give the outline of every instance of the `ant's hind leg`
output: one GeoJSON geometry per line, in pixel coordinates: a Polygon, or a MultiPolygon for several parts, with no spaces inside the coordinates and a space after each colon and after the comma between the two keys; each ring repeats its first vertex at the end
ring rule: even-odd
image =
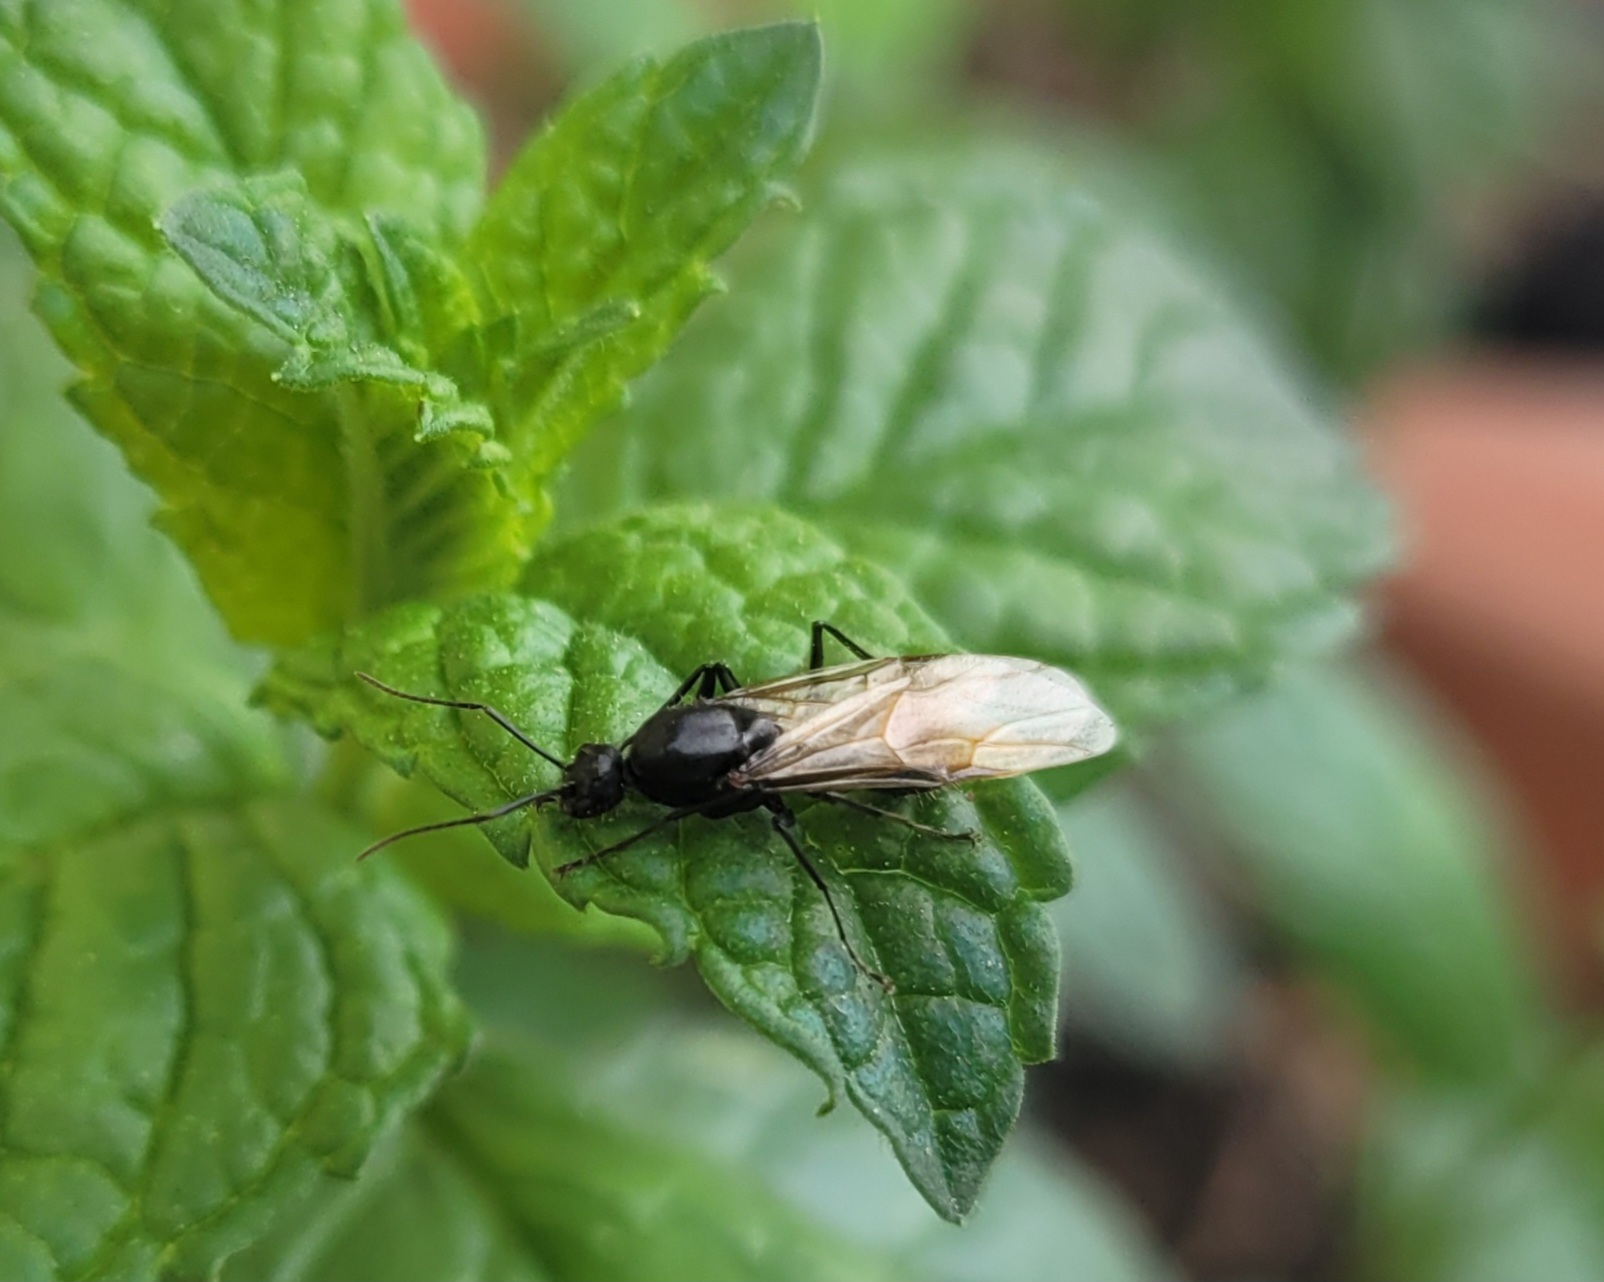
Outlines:
{"type": "Polygon", "coordinates": [[[588,866],[625,849],[683,819],[704,812],[708,807],[704,804],[681,807],[668,812],[632,835],[604,848],[557,866],[550,871],[554,877],[562,877],[580,868],[588,866]]]}
{"type": "Polygon", "coordinates": [[[847,953],[857,968],[889,993],[895,993],[895,985],[889,977],[867,965],[852,944],[830,890],[819,872],[804,851],[794,832],[795,814],[779,799],[772,799],[767,803],[770,810],[772,825],[823,897],[830,912],[839,937],[847,953]]]}
{"type": "Polygon", "coordinates": [[[822,800],[864,813],[892,821],[919,833],[945,840],[964,841],[977,845],[981,836],[974,830],[949,830],[939,828],[916,821],[896,812],[871,805],[842,794],[833,792],[821,792],[813,795],[822,800]]]}
{"type": "Polygon", "coordinates": [[[809,666],[809,671],[816,671],[824,666],[823,646],[825,634],[829,634],[856,657],[861,660],[869,660],[875,657],[851,640],[836,627],[823,621],[816,621],[811,624],[811,636],[809,666]]]}

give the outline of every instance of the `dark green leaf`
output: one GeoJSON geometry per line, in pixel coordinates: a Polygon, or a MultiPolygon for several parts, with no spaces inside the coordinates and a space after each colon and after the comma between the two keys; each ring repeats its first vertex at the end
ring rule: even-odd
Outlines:
{"type": "MultiPolygon", "coordinates": [[[[892,998],[851,965],[818,892],[758,815],[694,821],[560,881],[570,901],[650,922],[673,961],[693,952],[710,987],[732,1009],[806,1062],[885,1131],[916,1185],[944,1216],[966,1212],[1019,1109],[1023,1065],[1052,1055],[1058,957],[1056,939],[1041,903],[1068,889],[1068,862],[1052,811],[1031,785],[1011,782],[926,798],[913,811],[926,823],[984,832],[979,846],[921,837],[891,823],[820,805],[806,809],[800,823],[858,946],[899,985],[892,998]]],[[[671,508],[641,514],[549,547],[528,569],[525,596],[491,595],[444,607],[407,606],[282,663],[267,685],[269,701],[329,732],[349,731],[404,773],[415,769],[465,805],[484,808],[554,782],[554,772],[486,720],[394,700],[354,679],[360,668],[406,690],[494,703],[552,752],[569,755],[583,742],[621,742],[698,663],[720,658],[750,681],[803,667],[810,619],[829,619],[878,653],[928,652],[940,636],[885,573],[850,557],[801,521],[770,509],[671,508]]],[[[604,819],[578,823],[547,812],[504,819],[488,833],[508,859],[551,867],[636,831],[660,811],[633,803],[604,819]]]]}
{"type": "Polygon", "coordinates": [[[717,35],[695,42],[664,63],[642,60],[571,103],[515,161],[470,242],[495,308],[516,315],[518,324],[516,402],[522,421],[507,437],[523,464],[538,478],[551,470],[598,414],[616,405],[625,383],[658,358],[700,300],[716,287],[708,266],[776,194],[805,151],[811,131],[822,58],[818,29],[813,23],[786,23],[717,35]],[[553,345],[553,339],[590,324],[599,309],[631,308],[628,323],[591,341],[553,345]]]}
{"type": "Polygon", "coordinates": [[[478,210],[483,179],[482,139],[472,111],[453,97],[406,30],[396,0],[318,0],[295,9],[230,0],[176,7],[151,0],[39,0],[0,5],[0,173],[6,180],[0,204],[41,270],[39,309],[82,377],[74,398],[164,501],[160,521],[187,552],[233,631],[243,637],[289,643],[399,596],[506,580],[535,520],[479,469],[471,441],[416,446],[417,401],[395,389],[296,391],[271,379],[288,352],[283,339],[218,298],[164,244],[157,220],[189,192],[293,170],[321,216],[357,224],[368,213],[403,215],[432,239],[460,240],[478,210]]]}
{"type": "Polygon", "coordinates": [[[1419,699],[1399,696],[1397,676],[1311,670],[1187,732],[1181,741],[1181,794],[1192,793],[1198,820],[1216,825],[1227,857],[1245,871],[1267,914],[1321,972],[1352,997],[1387,1046],[1427,1073],[1449,1080],[1500,1081],[1526,1061],[1543,1029],[1546,1016],[1498,870],[1497,820],[1418,714],[1419,699]]]}
{"type": "Polygon", "coordinates": [[[801,232],[770,239],[739,264],[733,296],[694,325],[670,361],[642,384],[635,406],[581,450],[569,498],[590,513],[673,494],[773,499],[812,518],[848,546],[893,568],[959,641],[976,650],[1044,656],[1086,676],[1126,729],[1197,709],[1263,677],[1292,655],[1325,649],[1351,632],[1357,611],[1349,592],[1384,560],[1382,515],[1349,446],[1236,316],[1152,241],[1117,224],[1041,157],[1016,151],[987,158],[915,157],[848,168],[811,205],[801,232]]]}

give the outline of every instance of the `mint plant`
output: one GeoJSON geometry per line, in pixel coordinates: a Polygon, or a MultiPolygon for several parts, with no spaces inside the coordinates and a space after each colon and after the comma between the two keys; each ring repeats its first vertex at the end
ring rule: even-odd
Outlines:
{"type": "MultiPolygon", "coordinates": [[[[488,195],[480,127],[408,35],[393,0],[158,6],[142,0],[18,0],[0,5],[0,206],[39,270],[35,307],[77,372],[70,400],[160,500],[155,520],[188,561],[215,619],[169,548],[147,536],[126,479],[39,398],[11,400],[0,473],[0,698],[11,734],[0,758],[0,1037],[0,1271],[8,1276],[897,1275],[936,1266],[885,1228],[790,1194],[771,1154],[731,1152],[692,1127],[632,1107],[649,1070],[607,1076],[608,1041],[555,1052],[534,1029],[588,982],[514,948],[468,986],[496,1045],[447,1085],[469,1042],[450,959],[457,909],[503,898],[502,919],[578,939],[620,939],[619,918],[643,923],[661,962],[690,960],[722,1004],[810,1069],[879,1131],[930,1208],[953,1222],[968,1215],[1020,1112],[1026,1067],[1053,1055],[1060,951],[1047,906],[1072,880],[1058,816],[1034,783],[1004,783],[922,799],[920,819],[982,834],[962,847],[836,810],[802,816],[850,928],[897,987],[888,995],[850,964],[816,890],[755,817],[689,823],[552,884],[546,871],[641,826],[638,809],[583,825],[548,814],[508,815],[415,882],[406,856],[351,863],[397,805],[418,802],[384,767],[478,809],[553,783],[551,768],[482,719],[392,699],[355,678],[498,706],[556,755],[626,736],[696,664],[717,658],[751,681],[799,668],[811,619],[827,619],[882,654],[976,646],[1075,666],[1111,702],[1133,742],[1344,639],[1358,616],[1349,594],[1385,557],[1385,526],[1346,443],[1205,282],[1100,210],[1052,160],[1030,152],[863,156],[800,179],[822,74],[819,33],[805,22],[724,33],[619,71],[563,107],[488,195]],[[253,682],[258,704],[339,742],[318,752],[244,700],[253,682]],[[757,219],[723,301],[710,266],[757,219]],[[627,409],[625,386],[661,359],[627,409]],[[595,1079],[621,1098],[585,1104],[595,1079]]],[[[761,1053],[667,1010],[668,1042],[761,1053]]],[[[1104,1237],[1092,1255],[1144,1276],[1150,1262],[1104,1237]]],[[[1093,782],[1082,769],[1047,782],[1063,798],[1093,782]]],[[[1001,1249],[975,1272],[1031,1267],[1001,1249]]],[[[730,1080],[712,1111],[746,1108],[730,1080]]]]}

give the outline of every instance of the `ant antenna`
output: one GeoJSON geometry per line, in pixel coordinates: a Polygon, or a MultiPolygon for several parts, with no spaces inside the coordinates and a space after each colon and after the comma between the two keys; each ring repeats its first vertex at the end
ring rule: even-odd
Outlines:
{"type": "Polygon", "coordinates": [[[506,816],[525,807],[539,807],[557,799],[563,789],[556,789],[527,795],[513,800],[491,810],[458,818],[421,825],[392,834],[368,846],[357,857],[359,862],[386,847],[407,837],[464,826],[484,824],[506,816]]]}
{"type": "Polygon", "coordinates": [[[526,747],[560,770],[564,769],[566,764],[533,741],[507,717],[492,706],[480,702],[451,700],[405,692],[390,685],[365,672],[359,671],[354,674],[368,684],[392,696],[421,704],[483,713],[526,747]]]}

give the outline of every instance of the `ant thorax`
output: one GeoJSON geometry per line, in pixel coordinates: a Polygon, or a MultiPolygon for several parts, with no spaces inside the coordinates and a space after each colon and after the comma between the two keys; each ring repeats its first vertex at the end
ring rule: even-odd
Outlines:
{"type": "Polygon", "coordinates": [[[727,791],[726,775],[778,738],[780,730],[774,721],[748,708],[722,703],[702,703],[664,708],[643,724],[628,746],[625,768],[629,784],[649,799],[668,806],[692,805],[710,801],[727,791]]]}

